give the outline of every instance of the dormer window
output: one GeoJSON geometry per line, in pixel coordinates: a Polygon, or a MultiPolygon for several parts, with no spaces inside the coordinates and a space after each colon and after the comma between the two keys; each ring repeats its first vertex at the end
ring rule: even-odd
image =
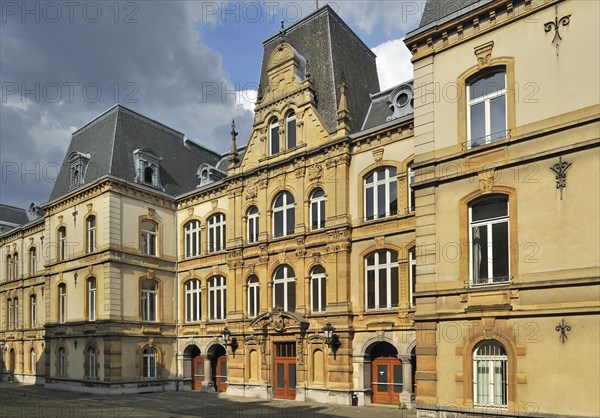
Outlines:
{"type": "Polygon", "coordinates": [[[199,183],[197,187],[201,187],[214,182],[221,180],[226,177],[227,174],[210,165],[206,163],[201,164],[196,173],[199,179],[199,183]]]}
{"type": "Polygon", "coordinates": [[[158,188],[162,190],[162,187],[160,177],[160,161],[163,159],[151,149],[136,149],[133,154],[136,173],[135,182],[158,188]]]}
{"type": "Polygon", "coordinates": [[[73,189],[80,186],[84,184],[85,174],[88,164],[90,158],[90,154],[85,154],[78,152],[72,152],[68,160],[70,168],[70,172],[69,189],[73,189]]]}
{"type": "Polygon", "coordinates": [[[390,95],[387,102],[393,114],[387,118],[387,121],[393,120],[407,115],[413,113],[413,91],[410,84],[402,84],[394,89],[390,95]]]}

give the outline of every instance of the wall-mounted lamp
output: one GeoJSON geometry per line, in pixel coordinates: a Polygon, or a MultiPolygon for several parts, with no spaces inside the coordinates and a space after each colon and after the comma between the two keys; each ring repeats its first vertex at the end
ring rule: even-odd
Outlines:
{"type": "Polygon", "coordinates": [[[222,332],[221,335],[225,345],[225,347],[230,346],[232,350],[232,352],[235,356],[235,352],[238,347],[238,345],[236,337],[231,337],[231,332],[227,329],[229,328],[225,327],[222,332]],[[231,342],[228,341],[231,339],[231,342]]]}
{"type": "Polygon", "coordinates": [[[330,347],[334,354],[335,359],[337,351],[341,345],[341,342],[336,334],[334,334],[335,329],[328,321],[323,329],[324,335],[325,333],[325,338],[326,344],[330,347]]]}

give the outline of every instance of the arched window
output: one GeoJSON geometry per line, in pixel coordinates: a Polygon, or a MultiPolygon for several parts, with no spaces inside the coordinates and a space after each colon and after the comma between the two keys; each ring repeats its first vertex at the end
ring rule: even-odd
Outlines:
{"type": "Polygon", "coordinates": [[[66,309],[67,299],[66,284],[63,283],[58,285],[59,308],[59,322],[61,323],[65,323],[66,321],[66,309]]]}
{"type": "Polygon", "coordinates": [[[58,233],[58,237],[59,241],[58,246],[58,257],[60,261],[65,260],[66,256],[66,226],[65,228],[64,226],[59,228],[58,233]]]}
{"type": "Polygon", "coordinates": [[[310,199],[310,220],[311,230],[317,230],[323,228],[325,225],[325,194],[322,188],[318,188],[312,192],[310,199]]]}
{"type": "Polygon", "coordinates": [[[13,274],[14,270],[13,269],[13,260],[11,255],[7,255],[6,258],[6,274],[7,280],[12,280],[14,279],[13,274]]]}
{"type": "Polygon", "coordinates": [[[497,68],[492,71],[477,75],[468,81],[467,90],[467,102],[468,146],[471,147],[483,145],[506,137],[507,131],[506,91],[506,71],[504,67],[497,68]]]}
{"type": "Polygon", "coordinates": [[[186,322],[196,322],[201,320],[201,290],[200,281],[197,279],[193,279],[186,282],[185,287],[185,310],[186,314],[185,316],[186,322]]]}
{"type": "Polygon", "coordinates": [[[96,372],[96,363],[97,365],[96,351],[94,347],[89,347],[87,351],[87,375],[89,379],[94,379],[97,377],[96,372]]]}
{"type": "Polygon", "coordinates": [[[59,377],[65,377],[66,373],[66,367],[65,350],[63,347],[59,347],[58,352],[58,373],[59,377]]]}
{"type": "Polygon", "coordinates": [[[157,321],[157,303],[158,285],[156,281],[152,280],[143,280],[141,288],[141,316],[143,321],[157,321]]]}
{"type": "Polygon", "coordinates": [[[507,395],[508,391],[507,376],[507,356],[504,347],[496,341],[486,341],[479,344],[473,352],[473,380],[474,402],[476,406],[498,406],[503,407],[507,406],[507,395]]]}
{"type": "Polygon", "coordinates": [[[253,243],[258,241],[259,227],[258,220],[259,222],[259,212],[256,206],[252,206],[248,209],[247,216],[247,237],[248,243],[253,243]]]}
{"type": "Polygon", "coordinates": [[[152,256],[157,256],[157,244],[158,226],[155,222],[148,220],[143,220],[141,223],[141,234],[140,238],[142,254],[152,256]]]}
{"type": "Polygon", "coordinates": [[[365,279],[366,277],[365,292],[367,310],[380,309],[398,308],[399,292],[398,269],[398,252],[390,250],[380,250],[372,253],[365,258],[365,279]]]}
{"type": "Polygon", "coordinates": [[[14,279],[18,279],[19,277],[19,260],[18,253],[14,253],[13,256],[13,262],[14,272],[13,277],[14,279]]]}
{"type": "Polygon", "coordinates": [[[280,151],[279,124],[279,121],[275,118],[272,118],[269,124],[269,135],[270,151],[270,155],[277,155],[280,151]]]}
{"type": "Polygon", "coordinates": [[[13,318],[14,322],[13,327],[14,329],[18,329],[19,327],[19,302],[18,298],[14,298],[13,301],[13,307],[14,311],[13,318]]]}
{"type": "Polygon", "coordinates": [[[273,233],[274,237],[279,237],[289,235],[294,233],[295,223],[295,202],[293,197],[289,192],[285,191],[278,194],[275,199],[273,205],[273,233]]]}
{"type": "Polygon", "coordinates": [[[372,171],[364,177],[364,200],[365,220],[370,220],[383,218],[397,214],[397,170],[393,167],[383,167],[372,171]]]}
{"type": "Polygon", "coordinates": [[[185,254],[186,258],[195,257],[200,255],[201,251],[201,244],[200,222],[197,220],[193,220],[185,224],[184,230],[185,240],[185,254]]]}
{"type": "Polygon", "coordinates": [[[208,251],[211,253],[221,251],[225,249],[226,231],[226,226],[225,215],[221,213],[217,213],[208,219],[208,243],[209,247],[208,251]]]}
{"type": "Polygon", "coordinates": [[[31,295],[30,298],[30,328],[35,329],[37,325],[37,300],[36,295],[31,295]]]}
{"type": "Polygon", "coordinates": [[[295,274],[292,268],[286,265],[282,265],[276,271],[273,280],[273,298],[274,308],[280,308],[286,311],[295,312],[296,302],[296,281],[295,274]]]}
{"type": "Polygon", "coordinates": [[[414,294],[416,287],[416,248],[414,247],[408,251],[409,261],[409,299],[411,308],[416,306],[416,299],[414,294]]]}
{"type": "Polygon", "coordinates": [[[287,114],[286,119],[286,149],[291,149],[295,147],[297,142],[296,114],[292,111],[287,114]]]}
{"type": "Polygon", "coordinates": [[[96,217],[92,215],[87,218],[87,252],[90,253],[96,251],[96,217]]]}
{"type": "Polygon", "coordinates": [[[415,191],[413,187],[415,180],[415,173],[413,169],[413,164],[412,162],[407,165],[407,175],[408,197],[408,212],[415,212],[415,191]]]}
{"type": "Polygon", "coordinates": [[[92,277],[87,280],[87,293],[88,315],[88,321],[96,321],[96,278],[92,277]]]}
{"type": "Polygon", "coordinates": [[[509,278],[509,230],[508,197],[501,195],[490,195],[477,200],[469,206],[469,216],[470,228],[469,232],[471,271],[471,285],[481,285],[507,282],[509,278]]]}
{"type": "Polygon", "coordinates": [[[259,299],[259,290],[260,290],[258,277],[256,275],[252,275],[248,280],[247,293],[248,291],[248,317],[257,317],[260,307],[259,299]]]}
{"type": "Polygon", "coordinates": [[[36,373],[37,358],[36,355],[35,350],[36,349],[32,348],[30,350],[29,362],[30,360],[30,373],[35,375],[36,373]]]}
{"type": "Polygon", "coordinates": [[[36,248],[34,247],[29,250],[29,274],[32,276],[36,274],[37,268],[37,257],[36,248]]]}
{"type": "Polygon", "coordinates": [[[226,318],[226,289],[225,278],[222,276],[214,276],[208,280],[209,294],[209,320],[222,320],[226,318]]]}
{"type": "Polygon", "coordinates": [[[154,171],[152,167],[146,167],[144,170],[144,182],[150,184],[154,184],[154,171]]]}
{"type": "Polygon", "coordinates": [[[157,377],[157,353],[155,348],[151,347],[146,347],[143,351],[143,378],[148,379],[152,379],[157,377]]]}
{"type": "Polygon", "coordinates": [[[13,320],[13,303],[12,299],[8,299],[7,302],[7,317],[6,315],[7,321],[7,328],[8,330],[12,330],[14,325],[13,320]]]}
{"type": "Polygon", "coordinates": [[[311,308],[313,312],[321,312],[325,311],[326,307],[326,280],[325,271],[322,266],[315,266],[311,271],[310,277],[311,281],[311,308]]]}

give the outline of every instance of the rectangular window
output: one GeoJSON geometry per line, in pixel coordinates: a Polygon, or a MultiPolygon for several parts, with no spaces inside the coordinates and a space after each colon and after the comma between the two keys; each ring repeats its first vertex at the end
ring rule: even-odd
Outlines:
{"type": "Polygon", "coordinates": [[[87,252],[90,253],[96,251],[96,220],[95,216],[89,216],[87,219],[87,252]]]}
{"type": "Polygon", "coordinates": [[[59,322],[61,323],[65,323],[66,321],[66,289],[66,285],[62,284],[60,285],[59,286],[59,322]]]}
{"type": "Polygon", "coordinates": [[[468,117],[468,147],[473,147],[487,144],[507,137],[507,128],[506,77],[506,72],[503,70],[484,74],[479,76],[468,84],[467,92],[468,106],[467,119],[468,117]]]}

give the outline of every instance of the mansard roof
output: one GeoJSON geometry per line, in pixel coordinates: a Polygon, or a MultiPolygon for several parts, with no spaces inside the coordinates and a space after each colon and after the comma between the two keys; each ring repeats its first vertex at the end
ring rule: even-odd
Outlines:
{"type": "Polygon", "coordinates": [[[471,12],[476,9],[495,0],[427,0],[421,19],[420,24],[418,28],[406,34],[406,38],[409,38],[444,22],[471,12]]]}
{"type": "Polygon", "coordinates": [[[9,205],[4,204],[0,204],[0,222],[12,224],[16,226],[25,224],[29,222],[29,218],[25,209],[9,205]]]}
{"type": "Polygon", "coordinates": [[[196,171],[202,162],[215,166],[222,157],[217,153],[184,138],[184,134],[140,114],[121,105],[117,104],[72,134],[72,138],[50,197],[50,201],[58,199],[70,192],[70,174],[69,157],[75,153],[89,154],[89,160],[85,174],[83,187],[108,174],[126,181],[134,182],[136,177],[134,165],[133,152],[138,149],[150,149],[162,158],[160,164],[162,186],[167,194],[175,196],[195,189],[197,185],[196,171]]]}
{"type": "Polygon", "coordinates": [[[267,68],[272,52],[283,42],[290,44],[298,54],[307,60],[307,73],[309,73],[314,86],[317,108],[331,130],[336,127],[336,118],[340,95],[338,87],[343,81],[347,84],[346,97],[352,119],[349,124],[352,131],[359,131],[370,104],[368,92],[379,91],[379,84],[376,66],[375,55],[342,20],[330,6],[326,5],[312,14],[265,41],[260,78],[260,87],[263,91],[268,85],[267,68]]]}
{"type": "Polygon", "coordinates": [[[407,103],[406,111],[400,112],[396,111],[393,101],[399,93],[405,91],[410,93],[409,102],[412,98],[413,80],[410,80],[380,92],[370,95],[371,102],[361,130],[368,130],[408,115],[413,115],[413,107],[411,103],[407,103]]]}

